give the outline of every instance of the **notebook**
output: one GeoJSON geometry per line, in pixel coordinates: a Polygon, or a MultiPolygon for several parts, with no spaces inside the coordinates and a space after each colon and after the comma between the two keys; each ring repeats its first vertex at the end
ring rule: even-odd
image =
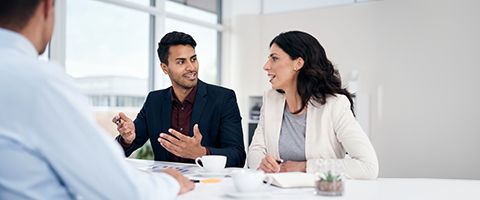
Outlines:
{"type": "Polygon", "coordinates": [[[304,187],[314,187],[315,185],[315,176],[312,174],[305,173],[301,172],[286,172],[282,173],[270,173],[265,176],[269,177],[266,179],[272,179],[272,185],[274,185],[283,188],[304,187]]]}

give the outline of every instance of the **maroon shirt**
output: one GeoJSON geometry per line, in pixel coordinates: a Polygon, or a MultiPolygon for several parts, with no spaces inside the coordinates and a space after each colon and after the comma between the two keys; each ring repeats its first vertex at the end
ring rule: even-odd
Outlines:
{"type": "MultiPolygon", "coordinates": [[[[188,133],[192,116],[193,110],[193,106],[197,90],[196,85],[191,91],[185,98],[183,103],[179,101],[174,92],[173,88],[171,88],[172,114],[172,121],[171,128],[183,134],[188,136],[188,133]]],[[[191,162],[191,160],[175,156],[174,154],[171,154],[172,161],[177,162],[191,162]]]]}
{"type": "MultiPolygon", "coordinates": [[[[195,86],[192,90],[186,97],[183,103],[179,101],[174,92],[172,87],[170,90],[171,94],[172,107],[171,124],[171,128],[183,134],[188,136],[188,133],[193,112],[193,105],[196,97],[197,87],[195,86]]],[[[171,153],[171,161],[175,162],[190,163],[194,160],[179,157],[171,153]]],[[[132,145],[127,145],[119,134],[116,139],[125,149],[132,145]]],[[[206,147],[206,154],[209,155],[210,151],[206,147]]],[[[191,126],[193,127],[193,123],[191,126]]]]}

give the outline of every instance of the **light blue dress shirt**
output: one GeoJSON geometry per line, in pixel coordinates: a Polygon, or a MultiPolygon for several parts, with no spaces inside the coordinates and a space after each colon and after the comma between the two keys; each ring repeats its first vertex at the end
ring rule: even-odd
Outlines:
{"type": "Polygon", "coordinates": [[[139,171],[126,162],[122,149],[99,127],[95,121],[86,99],[74,86],[73,80],[66,75],[61,67],[45,61],[37,60],[37,53],[31,42],[21,35],[15,32],[0,28],[0,199],[172,199],[176,198],[179,188],[178,182],[170,176],[163,173],[150,173],[139,171]]]}

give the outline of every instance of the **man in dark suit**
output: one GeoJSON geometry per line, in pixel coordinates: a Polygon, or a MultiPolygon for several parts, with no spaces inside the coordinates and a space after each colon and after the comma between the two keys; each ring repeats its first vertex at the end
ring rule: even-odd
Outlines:
{"type": "Polygon", "coordinates": [[[190,35],[179,32],[170,32],[161,39],[157,52],[161,62],[161,70],[170,77],[172,86],[166,89],[150,92],[142,108],[134,121],[121,112],[111,120],[116,123],[120,134],[116,139],[122,146],[127,156],[140,147],[149,139],[154,153],[155,160],[192,163],[194,158],[206,155],[225,155],[227,159],[227,167],[244,167],[246,154],[244,148],[243,135],[241,125],[241,119],[234,91],[221,87],[208,84],[198,80],[198,69],[199,65],[195,51],[196,42],[190,35]]]}

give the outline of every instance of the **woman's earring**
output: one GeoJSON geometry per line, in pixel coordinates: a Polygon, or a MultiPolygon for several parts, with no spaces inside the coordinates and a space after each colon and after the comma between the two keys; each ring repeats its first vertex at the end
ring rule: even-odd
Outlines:
{"type": "Polygon", "coordinates": [[[297,69],[298,68],[294,67],[294,71],[297,71],[297,69]]]}

